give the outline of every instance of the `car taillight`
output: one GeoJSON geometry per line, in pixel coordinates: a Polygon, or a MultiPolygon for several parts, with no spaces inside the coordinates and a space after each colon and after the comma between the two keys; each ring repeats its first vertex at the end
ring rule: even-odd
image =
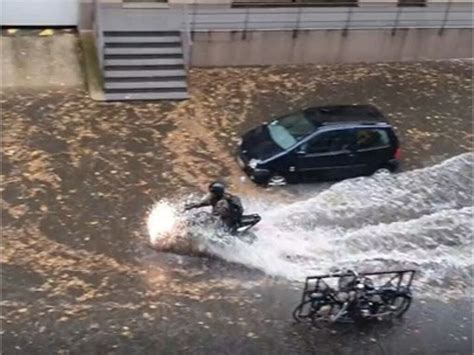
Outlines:
{"type": "Polygon", "coordinates": [[[401,156],[401,152],[400,148],[397,148],[394,155],[395,159],[400,160],[401,156]]]}

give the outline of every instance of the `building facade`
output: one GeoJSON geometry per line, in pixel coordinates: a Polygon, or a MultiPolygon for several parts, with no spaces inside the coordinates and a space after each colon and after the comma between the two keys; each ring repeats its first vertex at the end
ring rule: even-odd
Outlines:
{"type": "Polygon", "coordinates": [[[99,2],[103,4],[113,4],[128,8],[159,8],[166,9],[187,6],[216,6],[226,8],[239,8],[304,7],[331,7],[336,6],[341,7],[358,6],[356,7],[376,5],[414,7],[422,7],[437,3],[464,4],[472,4],[472,0],[349,0],[1,0],[1,26],[77,26],[81,29],[90,29],[92,26],[94,3],[99,2]]]}
{"type": "Polygon", "coordinates": [[[185,99],[188,95],[186,77],[188,68],[194,66],[250,66],[261,65],[431,60],[472,57],[472,2],[427,0],[184,0],[3,0],[2,25],[76,26],[82,31],[92,31],[97,55],[97,63],[103,79],[104,98],[108,100],[149,99],[185,99]]]}

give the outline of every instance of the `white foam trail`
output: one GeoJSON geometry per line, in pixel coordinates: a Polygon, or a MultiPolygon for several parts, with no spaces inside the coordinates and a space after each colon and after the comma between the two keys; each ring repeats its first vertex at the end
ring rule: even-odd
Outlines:
{"type": "Polygon", "coordinates": [[[474,153],[465,153],[432,167],[391,175],[378,175],[347,180],[333,185],[324,191],[310,196],[305,200],[286,205],[263,201],[243,201],[248,213],[260,213],[263,221],[253,229],[258,239],[250,245],[233,237],[230,243],[217,243],[213,229],[196,228],[189,230],[171,204],[159,204],[151,211],[148,225],[151,239],[160,249],[187,254],[208,253],[229,261],[240,263],[272,275],[299,281],[312,274],[324,273],[335,267],[355,268],[361,271],[371,271],[404,268],[416,268],[419,272],[414,287],[426,295],[437,295],[451,293],[457,295],[469,295],[471,290],[473,265],[472,253],[473,217],[472,197],[474,153]]]}
{"type": "Polygon", "coordinates": [[[474,157],[473,153],[466,153],[432,167],[394,175],[379,175],[343,181],[334,185],[327,190],[303,201],[270,208],[261,203],[247,203],[248,212],[261,212],[262,222],[256,227],[257,241],[250,245],[239,241],[228,247],[209,246],[212,252],[224,259],[259,269],[268,274],[301,281],[305,276],[328,271],[331,267],[353,267],[366,271],[413,267],[419,270],[417,287],[425,292],[438,292],[432,288],[441,285],[448,286],[449,290],[461,294],[469,294],[472,281],[472,219],[473,215],[472,200],[472,173],[474,157]]]}

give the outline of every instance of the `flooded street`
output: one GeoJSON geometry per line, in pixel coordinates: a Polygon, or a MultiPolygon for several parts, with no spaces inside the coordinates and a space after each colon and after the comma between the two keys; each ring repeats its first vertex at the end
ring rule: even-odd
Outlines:
{"type": "Polygon", "coordinates": [[[272,354],[305,353],[472,354],[472,188],[473,184],[472,121],[472,68],[467,61],[440,62],[216,69],[192,69],[189,79],[191,100],[180,102],[103,103],[90,100],[83,86],[7,87],[2,92],[3,139],[2,154],[2,289],[3,354],[97,353],[102,354],[191,353],[272,354]],[[302,106],[332,103],[372,103],[381,109],[395,126],[401,141],[403,166],[401,173],[348,180],[342,182],[263,189],[244,178],[233,158],[239,135],[268,118],[302,106]],[[362,271],[412,267],[419,271],[413,285],[415,303],[402,320],[387,325],[349,326],[320,330],[292,323],[291,312],[300,300],[305,275],[326,273],[331,267],[356,267],[362,271]],[[241,196],[249,213],[262,213],[263,220],[256,229],[257,241],[251,245],[237,242],[229,246],[204,245],[212,256],[196,257],[151,249],[146,220],[153,203],[166,199],[180,208],[188,196],[203,194],[209,181],[221,177],[241,196]]]}
{"type": "Polygon", "coordinates": [[[281,276],[288,280],[300,281],[317,270],[328,272],[332,267],[351,268],[355,265],[362,270],[379,270],[413,268],[419,270],[414,290],[426,297],[448,296],[450,292],[460,296],[469,296],[471,291],[472,253],[471,243],[472,215],[472,169],[474,165],[474,154],[466,153],[429,168],[420,169],[393,175],[380,174],[337,183],[326,190],[304,200],[289,204],[285,203],[269,206],[261,201],[245,204],[262,215],[262,222],[255,228],[256,240],[250,244],[238,240],[230,245],[217,243],[207,236],[201,241],[211,254],[232,262],[241,263],[255,269],[260,269],[268,275],[281,276]]]}

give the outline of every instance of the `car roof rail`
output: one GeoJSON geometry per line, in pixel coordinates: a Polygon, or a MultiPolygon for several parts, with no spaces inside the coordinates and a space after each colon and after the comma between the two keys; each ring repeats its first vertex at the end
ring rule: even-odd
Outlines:
{"type": "Polygon", "coordinates": [[[387,126],[391,125],[387,122],[383,121],[332,121],[324,121],[319,123],[323,126],[338,125],[345,126],[358,125],[371,126],[376,126],[380,125],[387,126]]]}

